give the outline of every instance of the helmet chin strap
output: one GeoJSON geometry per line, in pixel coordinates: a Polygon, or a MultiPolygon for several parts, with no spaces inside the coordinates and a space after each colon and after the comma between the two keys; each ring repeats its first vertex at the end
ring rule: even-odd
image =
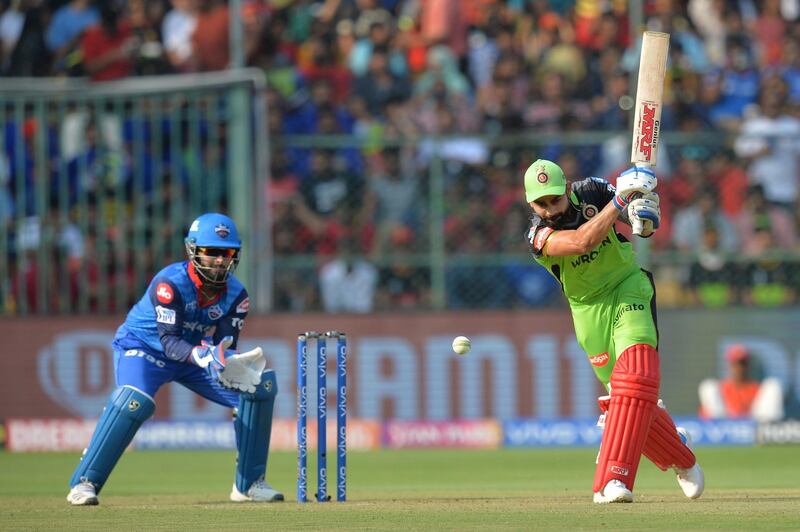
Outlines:
{"type": "Polygon", "coordinates": [[[194,269],[203,284],[211,288],[220,288],[224,287],[228,279],[234,270],[238,262],[237,258],[232,259],[226,268],[221,269],[211,266],[202,266],[200,258],[196,252],[196,246],[187,243],[186,248],[187,254],[194,269]],[[215,274],[211,273],[216,270],[219,272],[215,274]],[[219,275],[222,279],[218,279],[219,275]]]}

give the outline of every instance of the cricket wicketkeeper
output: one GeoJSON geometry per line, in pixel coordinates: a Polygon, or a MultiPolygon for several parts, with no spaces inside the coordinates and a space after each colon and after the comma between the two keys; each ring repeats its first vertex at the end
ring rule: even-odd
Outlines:
{"type": "Polygon", "coordinates": [[[704,476],[689,445],[688,433],[678,428],[659,401],[660,378],[655,293],[652,275],[638,266],[631,244],[613,228],[617,219],[632,225],[638,237],[649,237],[659,228],[660,214],[658,196],[654,191],[657,181],[650,168],[634,167],[618,176],[616,188],[603,179],[594,178],[568,183],[561,168],[551,161],[537,160],[527,169],[524,179],[526,200],[534,211],[527,236],[534,258],[558,280],[571,308],[577,339],[598,377],[611,395],[599,399],[604,419],[604,429],[593,486],[595,503],[632,502],[634,484],[641,455],[645,455],[662,470],[674,468],[680,486],[688,498],[698,498],[704,489],[704,476]]]}
{"type": "Polygon", "coordinates": [[[234,351],[249,310],[249,296],[244,286],[233,274],[239,260],[241,243],[236,226],[227,215],[206,212],[192,222],[185,240],[188,260],[167,266],[157,274],[118,330],[113,341],[116,387],[101,415],[90,443],[72,476],[67,501],[76,506],[97,505],[99,494],[120,457],[142,424],[154,413],[156,392],[164,384],[175,381],[211,401],[237,410],[234,426],[238,452],[235,479],[229,498],[234,501],[281,501],[285,496],[267,484],[265,478],[274,403],[278,389],[275,372],[265,369],[266,361],[260,348],[239,354],[234,351]]]}

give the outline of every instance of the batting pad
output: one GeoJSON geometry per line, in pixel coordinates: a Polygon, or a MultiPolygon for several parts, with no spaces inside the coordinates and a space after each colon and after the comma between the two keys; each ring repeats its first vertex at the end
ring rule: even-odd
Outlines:
{"type": "Polygon", "coordinates": [[[112,394],[98,422],[89,445],[84,454],[70,481],[71,488],[83,481],[91,482],[99,493],[122,454],[135,435],[138,429],[155,411],[155,402],[149,395],[129,385],[125,385],[116,389],[112,394]]]}
{"type": "Polygon", "coordinates": [[[660,374],[658,354],[654,347],[643,344],[636,344],[623,351],[616,363],[610,379],[611,389],[611,398],[606,418],[596,470],[593,489],[595,493],[600,492],[610,480],[617,479],[623,482],[632,492],[641,456],[657,407],[660,374]]]}
{"type": "Polygon", "coordinates": [[[675,424],[667,411],[662,408],[657,408],[643,451],[644,455],[663,471],[674,466],[683,469],[691,468],[696,462],[695,455],[682,441],[677,433],[675,424]]]}
{"type": "Polygon", "coordinates": [[[265,475],[270,439],[274,402],[278,390],[276,376],[274,370],[268,370],[262,373],[260,384],[254,393],[240,393],[238,412],[234,423],[236,434],[238,453],[236,475],[236,486],[240,493],[246,493],[254,481],[265,475]]]}

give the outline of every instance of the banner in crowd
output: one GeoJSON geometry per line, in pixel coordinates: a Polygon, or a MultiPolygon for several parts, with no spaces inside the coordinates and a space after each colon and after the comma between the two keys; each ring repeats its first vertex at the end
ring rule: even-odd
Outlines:
{"type": "MultiPolygon", "coordinates": [[[[453,312],[437,313],[357,315],[329,315],[323,314],[256,316],[247,319],[240,344],[242,350],[261,345],[277,375],[279,387],[275,416],[290,419],[295,413],[296,337],[303,330],[338,330],[348,334],[348,411],[355,418],[440,421],[452,419],[591,418],[597,415],[596,397],[604,392],[595,379],[590,362],[576,343],[569,313],[563,309],[543,311],[453,312]],[[451,340],[459,334],[472,339],[471,353],[461,356],[452,353],[451,340]]],[[[0,325],[0,335],[5,341],[2,357],[6,380],[0,390],[0,418],[97,418],[114,386],[114,367],[111,340],[121,317],[63,318],[6,319],[0,325]]],[[[697,386],[703,378],[725,376],[724,351],[733,342],[746,343],[754,353],[758,374],[774,376],[783,384],[788,404],[797,404],[800,376],[800,357],[793,334],[800,319],[799,310],[721,311],[694,311],[664,312],[659,318],[662,365],[662,397],[672,414],[695,415],[698,407],[697,386]]],[[[182,386],[171,384],[158,391],[155,419],[229,420],[227,409],[204,400],[182,386]]],[[[316,372],[309,370],[309,390],[314,393],[316,372]]],[[[328,383],[334,382],[335,364],[331,355],[328,383]]],[[[336,393],[331,385],[329,410],[335,409],[336,393]]],[[[315,417],[315,403],[309,402],[309,418],[315,417]]]]}

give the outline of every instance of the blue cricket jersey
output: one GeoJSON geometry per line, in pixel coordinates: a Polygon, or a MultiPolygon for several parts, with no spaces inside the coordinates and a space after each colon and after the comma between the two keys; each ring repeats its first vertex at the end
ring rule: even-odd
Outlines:
{"type": "Polygon", "coordinates": [[[242,283],[233,274],[229,278],[226,287],[216,299],[201,306],[197,286],[192,278],[193,271],[188,261],[168,265],[154,277],[142,298],[130,310],[124,323],[118,328],[112,346],[118,350],[140,349],[155,355],[178,361],[186,360],[194,347],[200,345],[201,339],[213,331],[213,341],[216,345],[224,336],[231,336],[235,339],[230,349],[236,349],[238,337],[249,309],[249,297],[242,283]]]}

